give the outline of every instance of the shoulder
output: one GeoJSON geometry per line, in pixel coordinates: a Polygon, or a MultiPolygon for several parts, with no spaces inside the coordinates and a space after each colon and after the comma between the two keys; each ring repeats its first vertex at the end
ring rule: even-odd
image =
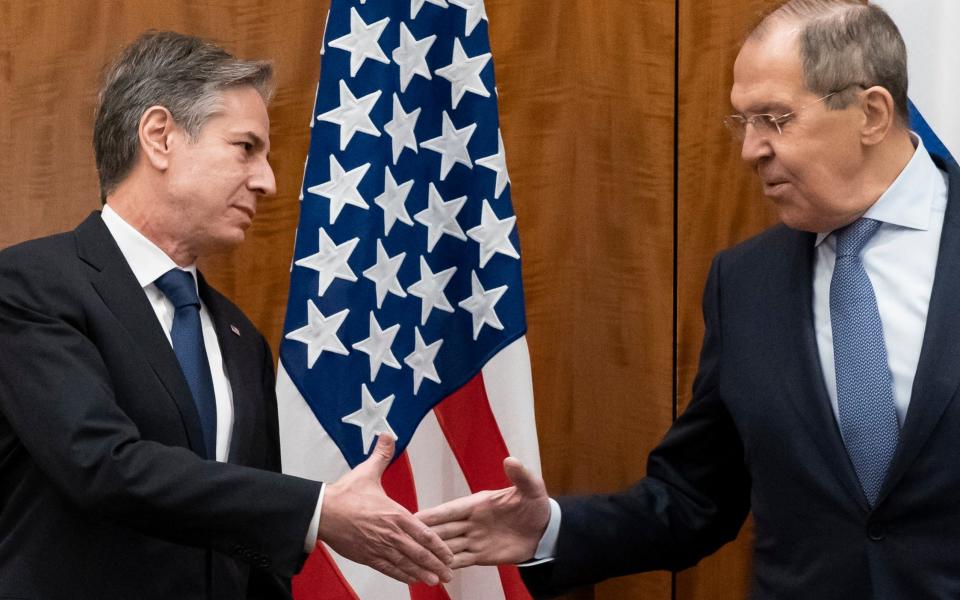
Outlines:
{"type": "Polygon", "coordinates": [[[78,278],[85,270],[85,265],[78,259],[76,238],[74,232],[66,232],[27,241],[14,245],[0,251],[0,289],[4,290],[3,296],[21,293],[35,292],[41,289],[46,289],[54,293],[74,286],[78,278]]]}
{"type": "Polygon", "coordinates": [[[726,274],[744,273],[753,276],[760,274],[784,270],[786,266],[793,264],[798,255],[808,254],[812,250],[815,238],[814,234],[789,228],[782,224],[778,224],[746,240],[718,253],[715,258],[715,268],[720,269],[726,274]]]}

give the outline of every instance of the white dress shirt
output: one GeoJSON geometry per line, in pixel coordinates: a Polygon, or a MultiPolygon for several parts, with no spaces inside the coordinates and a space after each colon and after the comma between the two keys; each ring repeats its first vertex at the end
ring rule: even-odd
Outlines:
{"type": "MultiPolygon", "coordinates": [[[[947,201],[947,176],[936,167],[919,138],[914,137],[916,149],[911,160],[894,182],[863,216],[883,223],[861,252],[861,259],[874,288],[893,382],[893,396],[899,422],[902,427],[907,412],[923,339],[947,201]]],[[[814,263],[813,296],[814,323],[822,372],[835,417],[839,418],[831,320],[829,304],[830,285],[836,259],[836,236],[831,233],[817,235],[814,263]]]]}
{"type": "MultiPolygon", "coordinates": [[[[133,227],[124,221],[108,204],[102,209],[102,218],[137,280],[142,287],[168,339],[172,343],[170,335],[175,309],[172,303],[153,282],[172,268],[180,268],[170,257],[133,227]]],[[[208,310],[201,300],[200,317],[203,340],[212,376],[216,406],[217,425],[216,432],[216,460],[226,462],[228,458],[234,418],[232,391],[225,369],[217,336],[208,310]]],[[[192,274],[196,285],[196,265],[191,265],[182,269],[192,274]]]]}
{"type": "MultiPolygon", "coordinates": [[[[111,235],[115,240],[138,282],[142,287],[159,321],[168,340],[172,344],[170,333],[172,327],[175,310],[172,303],[153,282],[172,268],[180,268],[166,253],[124,220],[108,204],[103,207],[101,216],[111,235]]],[[[227,376],[218,339],[208,310],[201,300],[200,316],[203,339],[212,377],[215,397],[217,418],[216,460],[222,462],[228,461],[234,418],[232,389],[227,376]]],[[[304,550],[309,553],[316,544],[322,503],[325,489],[323,485],[305,540],[304,550]]],[[[196,264],[182,269],[192,274],[196,285],[196,264]]]]}
{"type": "MultiPolygon", "coordinates": [[[[911,134],[916,149],[911,160],[893,183],[863,216],[883,222],[864,247],[861,258],[875,290],[894,387],[894,399],[899,422],[902,427],[909,406],[911,391],[919,359],[937,261],[948,193],[947,175],[936,167],[919,137],[911,134]]],[[[817,235],[813,277],[813,301],[814,323],[821,367],[835,417],[839,418],[829,299],[829,290],[836,259],[835,236],[828,232],[817,235]]],[[[551,519],[532,560],[519,566],[529,566],[550,560],[555,556],[561,518],[559,505],[551,498],[551,519]]]]}

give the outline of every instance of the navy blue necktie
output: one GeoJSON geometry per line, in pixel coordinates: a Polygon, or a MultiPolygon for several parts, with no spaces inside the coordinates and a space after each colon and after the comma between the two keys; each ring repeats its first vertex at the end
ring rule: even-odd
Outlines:
{"type": "Polygon", "coordinates": [[[880,221],[862,218],[836,232],[836,263],[830,287],[830,306],[837,384],[837,394],[840,430],[850,458],[870,505],[875,504],[889,465],[899,442],[899,428],[893,396],[893,385],[875,293],[860,256],[863,247],[880,226],[880,221]]]}
{"type": "Polygon", "coordinates": [[[216,405],[212,378],[203,340],[199,310],[200,304],[193,275],[189,272],[174,268],[157,279],[154,283],[172,303],[175,308],[171,337],[173,348],[191,392],[199,415],[207,459],[216,459],[216,438],[217,420],[216,405]]]}

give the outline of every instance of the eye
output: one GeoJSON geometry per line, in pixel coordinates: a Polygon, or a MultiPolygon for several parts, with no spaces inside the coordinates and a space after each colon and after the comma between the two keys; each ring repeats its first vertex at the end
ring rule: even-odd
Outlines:
{"type": "Polygon", "coordinates": [[[240,141],[233,144],[240,147],[244,150],[244,151],[248,153],[252,151],[254,147],[253,144],[247,141],[240,141]]]}

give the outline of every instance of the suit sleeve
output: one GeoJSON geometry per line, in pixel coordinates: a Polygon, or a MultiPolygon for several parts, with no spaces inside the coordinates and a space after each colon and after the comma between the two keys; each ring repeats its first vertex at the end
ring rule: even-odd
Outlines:
{"type": "Polygon", "coordinates": [[[525,582],[536,597],[549,597],[579,586],[597,582],[607,578],[656,569],[679,570],[693,565],[736,536],[749,510],[750,479],[744,463],[742,443],[721,396],[718,384],[722,345],[720,305],[720,256],[712,264],[704,295],[703,307],[706,329],[692,401],[648,458],[646,477],[627,490],[613,494],[559,498],[562,517],[555,561],[521,570],[525,582]]]}
{"type": "Polygon", "coordinates": [[[0,431],[24,447],[30,461],[70,503],[93,518],[117,522],[151,536],[178,543],[214,549],[288,576],[302,566],[304,537],[318,497],[321,484],[262,470],[204,460],[185,448],[143,439],[137,426],[118,404],[104,359],[88,334],[91,316],[84,306],[94,292],[86,280],[74,273],[78,264],[51,264],[50,255],[35,257],[28,248],[0,254],[0,396],[0,431]]]}

